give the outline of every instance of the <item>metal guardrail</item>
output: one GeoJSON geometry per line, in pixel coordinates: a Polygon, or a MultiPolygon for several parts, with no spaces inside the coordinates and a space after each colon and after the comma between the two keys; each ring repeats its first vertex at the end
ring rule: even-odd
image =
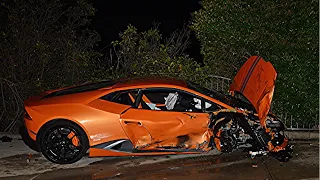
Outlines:
{"type": "MultiPolygon", "coordinates": [[[[302,131],[315,130],[319,131],[319,123],[316,122],[312,123],[305,123],[307,124],[295,122],[293,121],[295,117],[291,115],[290,114],[290,118],[288,118],[287,113],[285,115],[281,114],[278,115],[283,122],[286,126],[288,128],[286,128],[287,130],[298,131],[302,131]]],[[[317,119],[317,115],[315,118],[317,119]]]]}
{"type": "Polygon", "coordinates": [[[286,128],[287,131],[319,131],[319,129],[313,128],[307,129],[309,128],[286,128]]]}
{"type": "Polygon", "coordinates": [[[223,92],[228,90],[231,83],[231,79],[230,78],[220,77],[222,76],[209,75],[210,78],[212,78],[210,82],[206,82],[206,87],[209,89],[219,91],[223,91],[223,92]]]}
{"type": "Polygon", "coordinates": [[[290,140],[319,140],[319,130],[307,130],[303,129],[305,130],[285,130],[284,133],[290,140]]]}

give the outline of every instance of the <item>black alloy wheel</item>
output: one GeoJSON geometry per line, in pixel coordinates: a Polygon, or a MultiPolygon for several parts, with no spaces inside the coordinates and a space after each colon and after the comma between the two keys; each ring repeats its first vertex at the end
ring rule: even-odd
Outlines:
{"type": "Polygon", "coordinates": [[[46,158],[52,162],[60,164],[68,164],[73,163],[81,159],[86,152],[88,148],[88,140],[86,135],[84,131],[79,127],[71,122],[65,121],[57,121],[51,123],[41,132],[40,141],[40,148],[42,153],[46,158]]]}

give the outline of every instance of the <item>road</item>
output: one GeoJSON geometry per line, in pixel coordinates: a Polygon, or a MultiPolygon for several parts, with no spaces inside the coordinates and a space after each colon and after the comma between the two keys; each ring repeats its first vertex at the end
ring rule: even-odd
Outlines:
{"type": "Polygon", "coordinates": [[[27,154],[8,156],[0,158],[0,180],[4,179],[17,180],[23,179],[42,180],[65,179],[83,180],[100,179],[179,179],[187,180],[190,179],[222,179],[226,180],[231,179],[273,180],[277,179],[281,180],[306,179],[319,179],[319,142],[295,142],[293,157],[289,162],[282,163],[269,156],[256,157],[252,160],[248,153],[239,151],[226,154],[213,153],[204,155],[155,156],[145,157],[91,158],[84,157],[80,162],[70,165],[57,165],[49,162],[39,154],[35,154],[31,156],[27,154]]]}

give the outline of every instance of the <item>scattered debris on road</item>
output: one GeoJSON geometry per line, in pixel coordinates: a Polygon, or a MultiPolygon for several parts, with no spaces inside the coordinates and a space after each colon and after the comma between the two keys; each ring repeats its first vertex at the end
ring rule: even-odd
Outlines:
{"type": "Polygon", "coordinates": [[[28,164],[31,160],[33,155],[32,154],[28,154],[27,157],[27,162],[28,164]]]}

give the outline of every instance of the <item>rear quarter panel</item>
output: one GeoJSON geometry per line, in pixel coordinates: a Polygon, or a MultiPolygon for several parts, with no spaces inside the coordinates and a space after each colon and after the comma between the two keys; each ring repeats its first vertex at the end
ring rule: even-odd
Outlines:
{"type": "Polygon", "coordinates": [[[84,104],[53,104],[51,105],[46,105],[30,107],[26,107],[26,109],[32,118],[33,120],[33,126],[29,128],[33,131],[37,133],[44,124],[50,121],[58,119],[64,119],[72,121],[80,126],[86,133],[89,141],[90,147],[110,140],[119,139],[126,139],[127,137],[121,127],[119,120],[119,114],[112,113],[97,109],[84,104]]]}

